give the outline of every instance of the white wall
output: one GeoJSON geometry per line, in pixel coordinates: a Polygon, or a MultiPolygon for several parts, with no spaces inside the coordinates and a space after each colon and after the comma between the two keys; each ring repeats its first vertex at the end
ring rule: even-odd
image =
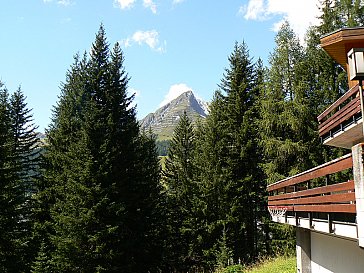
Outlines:
{"type": "Polygon", "coordinates": [[[311,267],[312,273],[364,273],[364,250],[358,246],[358,242],[343,239],[314,232],[311,232],[311,267]]]}

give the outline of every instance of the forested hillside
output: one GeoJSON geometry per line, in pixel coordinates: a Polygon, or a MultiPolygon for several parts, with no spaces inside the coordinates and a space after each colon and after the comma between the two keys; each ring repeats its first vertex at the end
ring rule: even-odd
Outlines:
{"type": "Polygon", "coordinates": [[[322,146],[318,137],[316,116],[347,90],[346,72],[319,48],[319,37],[340,27],[362,25],[364,21],[364,8],[360,1],[339,1],[323,0],[320,7],[322,24],[313,27],[307,32],[305,44],[301,42],[286,21],[276,35],[276,44],[270,56],[268,68],[257,56],[250,56],[248,43],[236,41],[220,80],[214,79],[218,84],[207,118],[194,125],[186,114],[180,116],[167,152],[165,168],[161,170],[156,149],[155,139],[142,131],[136,117],[136,109],[132,106],[133,96],[127,95],[129,76],[124,65],[124,55],[118,43],[110,47],[104,27],[100,26],[89,53],[76,55],[61,85],[61,93],[53,111],[52,121],[46,133],[47,137],[41,154],[31,110],[21,89],[11,93],[0,83],[0,272],[212,272],[229,264],[252,264],[262,257],[294,252],[294,234],[290,228],[271,223],[266,207],[266,185],[295,174],[339,156],[343,151],[322,146]]]}

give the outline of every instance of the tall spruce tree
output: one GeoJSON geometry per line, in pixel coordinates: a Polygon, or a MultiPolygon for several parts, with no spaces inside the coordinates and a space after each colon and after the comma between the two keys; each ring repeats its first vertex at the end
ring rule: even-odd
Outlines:
{"type": "MultiPolygon", "coordinates": [[[[195,162],[197,170],[196,180],[198,180],[200,201],[199,210],[200,215],[198,227],[201,227],[198,234],[199,242],[199,252],[203,258],[202,267],[209,268],[215,266],[220,247],[219,242],[226,218],[228,208],[226,200],[225,188],[226,182],[226,161],[225,161],[228,145],[224,136],[224,125],[221,121],[225,119],[224,112],[224,101],[221,93],[217,90],[210,105],[209,115],[206,119],[204,123],[198,123],[196,131],[196,153],[195,162]]],[[[226,249],[230,246],[223,246],[226,249]]]]}
{"type": "MultiPolygon", "coordinates": [[[[306,94],[307,84],[303,79],[304,72],[303,65],[304,52],[297,37],[286,21],[276,36],[276,47],[270,58],[270,68],[268,74],[268,79],[260,99],[260,118],[257,123],[263,155],[262,167],[268,184],[273,183],[287,177],[303,171],[309,169],[313,163],[310,159],[310,147],[313,141],[312,135],[310,133],[310,125],[312,127],[308,98],[306,94]]],[[[271,251],[274,253],[293,251],[294,243],[294,234],[291,228],[281,227],[276,224],[271,224],[270,229],[272,235],[271,251]]]]}
{"type": "Polygon", "coordinates": [[[47,164],[46,181],[43,192],[40,193],[40,201],[48,202],[49,217],[47,220],[47,206],[43,206],[45,223],[38,224],[48,233],[49,240],[42,244],[33,271],[40,272],[144,272],[153,270],[158,264],[157,238],[158,232],[156,223],[159,198],[159,165],[153,142],[140,135],[134,107],[129,106],[133,99],[127,95],[128,77],[123,66],[123,55],[117,43],[110,53],[103,26],[101,26],[92,47],[90,57],[77,58],[67,75],[59,102],[55,109],[53,121],[48,133],[49,143],[46,155],[47,164]]]}
{"type": "Polygon", "coordinates": [[[255,97],[255,102],[253,106],[249,111],[249,115],[254,117],[251,122],[252,137],[254,137],[253,141],[255,149],[255,158],[254,165],[255,163],[254,189],[253,202],[255,202],[253,209],[255,215],[254,220],[257,222],[253,225],[257,228],[255,238],[255,246],[256,250],[255,254],[258,256],[265,256],[271,254],[271,241],[269,228],[270,226],[270,216],[267,207],[267,196],[265,176],[261,166],[263,162],[263,154],[261,146],[259,144],[259,126],[255,123],[259,123],[261,110],[259,101],[264,93],[264,89],[266,86],[266,81],[268,77],[268,69],[263,64],[262,60],[258,59],[255,68],[255,76],[253,85],[255,97]]]}
{"type": "Polygon", "coordinates": [[[34,186],[35,178],[38,174],[39,162],[39,155],[38,140],[35,132],[36,128],[32,123],[32,117],[31,110],[27,108],[24,96],[20,88],[9,97],[7,89],[0,82],[0,121],[1,125],[0,140],[0,179],[1,183],[0,188],[1,211],[0,224],[1,233],[0,256],[0,269],[4,272],[29,272],[30,268],[30,264],[33,257],[32,252],[31,236],[32,230],[32,219],[31,215],[32,207],[31,197],[34,191],[34,186]]]}
{"type": "Polygon", "coordinates": [[[17,247],[17,261],[16,265],[19,272],[29,272],[31,263],[35,253],[33,249],[32,231],[34,218],[33,215],[33,201],[32,196],[36,190],[36,182],[40,175],[40,153],[39,140],[36,131],[38,127],[33,123],[32,110],[27,107],[26,98],[19,87],[11,96],[9,102],[9,110],[11,137],[10,146],[11,160],[10,165],[11,175],[13,179],[14,187],[14,200],[16,203],[16,210],[13,215],[17,220],[17,225],[13,228],[16,234],[18,246],[17,247]]]}
{"type": "Polygon", "coordinates": [[[0,82],[0,182],[0,231],[1,235],[0,240],[0,270],[4,272],[12,271],[16,271],[16,237],[13,230],[19,217],[13,217],[13,213],[15,212],[17,204],[12,199],[17,195],[18,191],[14,191],[14,184],[10,169],[10,155],[11,157],[10,149],[11,133],[10,126],[11,124],[9,112],[9,95],[7,90],[2,82],[0,82]]]}
{"type": "Polygon", "coordinates": [[[198,189],[195,178],[196,171],[194,162],[195,150],[195,138],[193,125],[185,112],[181,117],[176,127],[169,147],[162,178],[162,182],[166,188],[166,197],[168,216],[168,248],[169,256],[168,258],[170,265],[174,270],[186,272],[196,265],[201,258],[195,246],[197,240],[195,230],[197,229],[196,220],[198,210],[196,206],[198,195],[198,189]]]}
{"type": "Polygon", "coordinates": [[[321,145],[317,130],[318,126],[316,117],[320,114],[348,90],[347,77],[345,70],[328,55],[324,50],[319,47],[321,37],[340,28],[358,26],[363,20],[363,5],[358,1],[348,1],[344,0],[338,1],[328,0],[320,1],[320,24],[309,29],[306,36],[306,41],[305,56],[303,64],[303,80],[307,85],[306,94],[309,100],[310,107],[311,133],[316,140],[310,146],[310,159],[316,166],[340,156],[348,152],[341,149],[321,145]]]}
{"type": "Polygon", "coordinates": [[[86,58],[81,59],[76,56],[75,61],[66,75],[66,81],[63,85],[59,103],[55,109],[52,123],[47,133],[49,145],[46,146],[45,157],[45,179],[38,184],[39,191],[34,198],[37,202],[36,211],[37,222],[35,223],[36,233],[39,240],[39,249],[38,256],[33,265],[33,272],[65,272],[76,259],[80,263],[74,268],[75,272],[84,265],[77,252],[77,244],[84,244],[86,257],[92,257],[90,253],[93,249],[85,242],[81,242],[75,239],[76,234],[86,229],[84,222],[93,217],[85,208],[91,190],[76,182],[82,177],[92,183],[89,167],[90,163],[89,154],[85,148],[85,136],[81,130],[82,112],[86,104],[86,95],[83,89],[86,82],[86,58]],[[74,253],[67,265],[61,262],[65,253],[61,252],[66,247],[74,253]]]}
{"type": "Polygon", "coordinates": [[[254,129],[255,109],[255,104],[259,90],[255,85],[258,78],[247,48],[245,43],[240,44],[236,43],[233,52],[229,57],[229,68],[226,69],[220,85],[220,91],[216,92],[210,108],[210,114],[205,124],[198,133],[198,165],[201,175],[200,177],[204,199],[208,234],[210,244],[205,251],[206,255],[210,255],[221,261],[220,255],[226,256],[225,253],[230,253],[232,259],[236,260],[240,259],[246,262],[252,261],[257,254],[257,239],[263,237],[257,236],[258,230],[255,225],[259,222],[256,205],[264,198],[265,186],[262,181],[258,167],[259,154],[256,139],[256,133],[254,129]],[[222,247],[221,243],[227,244],[222,247]]]}
{"type": "Polygon", "coordinates": [[[24,193],[29,197],[35,190],[35,180],[39,173],[39,155],[40,157],[39,141],[36,130],[39,128],[33,122],[32,110],[27,107],[26,98],[20,88],[10,96],[9,110],[11,125],[12,140],[11,144],[12,164],[12,169],[15,173],[16,177],[22,185],[24,193]]]}
{"type": "Polygon", "coordinates": [[[254,87],[255,81],[255,68],[249,55],[248,47],[244,42],[241,44],[235,44],[234,51],[229,57],[229,68],[225,70],[225,73],[220,85],[220,89],[225,93],[225,120],[223,120],[228,147],[228,153],[226,158],[228,175],[227,186],[226,190],[227,196],[227,202],[230,200],[229,224],[225,225],[229,241],[232,242],[232,246],[235,259],[240,258],[248,262],[256,255],[256,226],[257,221],[256,216],[256,206],[258,197],[263,193],[258,191],[262,188],[259,185],[260,181],[258,165],[258,152],[255,133],[253,123],[256,116],[253,109],[256,101],[259,89],[254,87]],[[245,223],[243,228],[240,223],[245,223]]]}
{"type": "Polygon", "coordinates": [[[310,141],[307,131],[307,124],[309,113],[309,108],[306,95],[305,96],[306,85],[302,78],[302,73],[303,49],[300,44],[298,39],[286,21],[276,36],[276,48],[270,58],[270,64],[269,79],[261,100],[261,118],[258,124],[260,132],[261,145],[263,149],[264,163],[262,164],[268,183],[272,183],[289,176],[305,170],[309,168],[311,164],[308,159],[308,152],[310,141]]]}

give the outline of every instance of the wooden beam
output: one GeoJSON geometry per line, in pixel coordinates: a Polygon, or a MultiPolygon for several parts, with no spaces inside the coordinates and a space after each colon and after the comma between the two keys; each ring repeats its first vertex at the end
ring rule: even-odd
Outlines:
{"type": "Polygon", "coordinates": [[[356,85],[350,89],[336,101],[332,104],[322,113],[317,117],[319,123],[320,122],[328,115],[328,114],[334,110],[341,104],[349,98],[359,92],[359,85],[356,85]]]}
{"type": "MultiPolygon", "coordinates": [[[[339,120],[344,116],[345,116],[355,108],[357,108],[359,105],[359,112],[360,110],[360,98],[358,97],[356,97],[345,105],[331,116],[321,123],[318,125],[319,131],[325,130],[328,126],[332,127],[332,124],[339,120]]],[[[344,121],[347,119],[349,118],[345,118],[344,121]]]]}
{"type": "Polygon", "coordinates": [[[299,212],[315,212],[334,213],[356,213],[356,205],[354,204],[332,204],[328,205],[310,205],[294,206],[294,211],[299,212]]]}
{"type": "Polygon", "coordinates": [[[351,154],[348,154],[344,156],[324,164],[291,177],[282,180],[267,186],[268,191],[272,191],[286,187],[296,185],[303,182],[330,174],[342,171],[352,167],[353,164],[351,154]]]}
{"type": "Polygon", "coordinates": [[[327,203],[333,203],[333,205],[343,203],[355,202],[355,194],[356,193],[353,192],[349,193],[340,193],[329,195],[318,196],[301,198],[293,199],[287,199],[275,201],[269,201],[268,204],[270,206],[274,206],[295,205],[319,205],[327,203]]]}
{"type": "Polygon", "coordinates": [[[340,111],[338,112],[328,120],[329,122],[327,125],[322,128],[319,129],[319,135],[322,136],[329,132],[331,130],[332,130],[344,122],[351,119],[356,114],[361,112],[360,98],[358,98],[352,101],[340,111]]]}
{"type": "Polygon", "coordinates": [[[309,196],[321,194],[325,194],[334,192],[347,191],[354,191],[355,187],[354,182],[353,180],[348,180],[350,181],[335,184],[326,186],[319,187],[311,189],[295,192],[284,194],[277,195],[268,197],[268,201],[280,200],[296,198],[309,196]]]}

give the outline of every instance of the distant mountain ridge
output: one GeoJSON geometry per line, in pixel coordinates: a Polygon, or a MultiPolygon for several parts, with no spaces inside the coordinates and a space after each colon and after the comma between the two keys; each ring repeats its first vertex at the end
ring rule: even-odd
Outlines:
{"type": "Polygon", "coordinates": [[[173,131],[175,127],[178,123],[180,117],[185,111],[187,115],[193,122],[200,118],[206,118],[209,112],[208,104],[201,100],[196,98],[192,91],[185,92],[175,99],[163,106],[158,109],[153,113],[148,114],[147,116],[140,121],[141,127],[142,129],[147,130],[151,129],[157,136],[160,140],[164,139],[168,139],[172,137],[173,131]]]}

